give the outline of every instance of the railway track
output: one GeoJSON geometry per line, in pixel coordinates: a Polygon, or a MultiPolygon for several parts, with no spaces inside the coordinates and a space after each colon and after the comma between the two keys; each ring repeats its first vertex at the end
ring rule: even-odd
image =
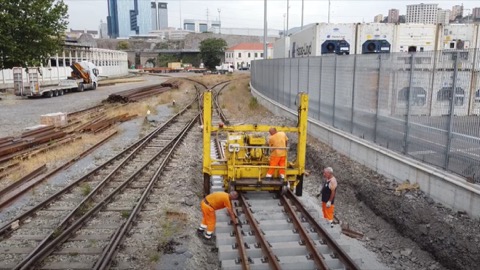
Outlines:
{"type": "Polygon", "coordinates": [[[28,269],[32,268],[55,269],[80,268],[89,269],[98,267],[109,262],[108,256],[113,252],[133,221],[146,199],[161,171],[166,165],[176,146],[198,118],[198,112],[191,108],[194,101],[178,114],[174,116],[163,125],[96,169],[73,183],[0,228],[0,235],[2,239],[0,243],[0,269],[28,269]]]}
{"type": "MultiPolygon", "coordinates": [[[[348,253],[348,247],[340,246],[337,241],[341,235],[335,230],[330,228],[330,224],[323,220],[318,212],[307,210],[290,189],[284,188],[281,193],[265,192],[249,192],[241,193],[238,201],[233,201],[234,210],[240,222],[240,226],[233,226],[228,214],[223,211],[217,213],[217,224],[215,232],[215,242],[222,269],[236,270],[243,269],[360,269],[361,259],[352,259],[348,253]]],[[[212,140],[211,147],[212,158],[218,160],[225,160],[225,155],[223,151],[225,141],[219,136],[212,140]]],[[[203,188],[206,192],[224,191],[223,180],[220,176],[211,176],[209,186],[203,188]]],[[[221,111],[216,113],[224,116],[215,94],[213,105],[221,111]]],[[[212,122],[221,120],[214,116],[212,122]]],[[[228,123],[228,119],[222,119],[223,123],[228,123]]]]}

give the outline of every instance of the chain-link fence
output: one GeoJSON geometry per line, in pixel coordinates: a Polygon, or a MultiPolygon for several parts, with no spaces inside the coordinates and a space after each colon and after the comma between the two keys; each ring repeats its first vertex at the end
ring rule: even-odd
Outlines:
{"type": "Polygon", "coordinates": [[[480,183],[480,50],[456,50],[415,53],[401,53],[354,55],[327,55],[318,57],[263,60],[254,61],[251,70],[253,87],[266,96],[292,109],[296,109],[295,100],[299,92],[308,92],[310,101],[309,108],[309,116],[331,126],[375,143],[381,146],[464,176],[470,181],[480,183]]]}

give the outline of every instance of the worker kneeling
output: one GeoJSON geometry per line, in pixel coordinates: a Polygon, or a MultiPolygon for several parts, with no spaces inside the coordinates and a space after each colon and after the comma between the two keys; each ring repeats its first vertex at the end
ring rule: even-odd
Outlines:
{"type": "Polygon", "coordinates": [[[269,146],[271,149],[269,165],[270,167],[267,172],[266,176],[267,180],[271,180],[273,175],[276,169],[271,167],[275,166],[281,167],[279,171],[281,180],[283,181],[285,177],[286,151],[287,144],[288,142],[288,138],[284,132],[277,132],[276,128],[271,127],[269,130],[270,137],[269,140],[269,146]]]}
{"type": "Polygon", "coordinates": [[[201,201],[201,207],[203,215],[203,218],[200,226],[197,230],[198,233],[203,233],[203,235],[207,240],[211,239],[215,228],[216,223],[216,219],[215,210],[226,208],[232,220],[233,224],[238,225],[238,223],[233,212],[230,200],[234,200],[238,198],[238,193],[235,191],[229,193],[223,192],[215,192],[208,195],[201,201]]]}

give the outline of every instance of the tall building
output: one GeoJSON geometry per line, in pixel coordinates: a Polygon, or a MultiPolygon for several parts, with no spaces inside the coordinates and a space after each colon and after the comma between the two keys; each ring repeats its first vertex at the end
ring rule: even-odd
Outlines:
{"type": "Polygon", "coordinates": [[[480,7],[475,7],[477,8],[473,8],[472,13],[472,18],[474,21],[479,20],[480,20],[480,7]]]}
{"type": "Polygon", "coordinates": [[[152,29],[152,22],[151,5],[150,1],[134,0],[108,0],[108,15],[107,19],[108,29],[108,35],[112,38],[127,38],[134,35],[141,35],[148,34],[152,29]]]}
{"type": "Polygon", "coordinates": [[[436,24],[437,22],[438,4],[426,4],[420,3],[422,4],[412,5],[407,5],[406,23],[417,23],[432,24],[436,24]]]}
{"type": "Polygon", "coordinates": [[[388,23],[398,23],[399,21],[399,10],[397,9],[390,9],[388,13],[388,23]]]}
{"type": "Polygon", "coordinates": [[[450,20],[450,17],[451,11],[447,9],[448,10],[445,10],[439,9],[437,15],[437,23],[445,25],[449,24],[450,20]]]}
{"type": "Polygon", "coordinates": [[[453,5],[450,16],[450,21],[454,21],[458,16],[463,17],[463,5],[455,5],[454,7],[453,5]]]}
{"type": "Polygon", "coordinates": [[[160,2],[160,3],[155,2],[151,2],[152,25],[152,30],[159,30],[168,28],[168,14],[167,3],[160,2]]]}
{"type": "Polygon", "coordinates": [[[383,17],[384,18],[382,14],[379,14],[374,17],[374,21],[375,23],[379,23],[383,21],[383,17]]]}
{"type": "Polygon", "coordinates": [[[108,25],[105,21],[104,23],[101,19],[99,27],[99,38],[104,39],[108,38],[108,25]]]}

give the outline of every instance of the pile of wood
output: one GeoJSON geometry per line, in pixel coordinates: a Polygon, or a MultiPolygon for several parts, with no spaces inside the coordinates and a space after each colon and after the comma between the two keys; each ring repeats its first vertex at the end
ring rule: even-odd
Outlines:
{"type": "Polygon", "coordinates": [[[55,140],[65,137],[67,134],[63,131],[57,129],[53,126],[44,126],[42,125],[37,128],[29,131],[23,132],[18,138],[12,137],[8,137],[0,138],[0,162],[10,159],[24,152],[23,150],[55,140]]]}
{"type": "Polygon", "coordinates": [[[161,84],[159,85],[149,86],[128,90],[115,93],[110,95],[104,102],[114,103],[118,102],[123,103],[133,102],[162,93],[171,89],[171,86],[164,86],[161,84]]]}

